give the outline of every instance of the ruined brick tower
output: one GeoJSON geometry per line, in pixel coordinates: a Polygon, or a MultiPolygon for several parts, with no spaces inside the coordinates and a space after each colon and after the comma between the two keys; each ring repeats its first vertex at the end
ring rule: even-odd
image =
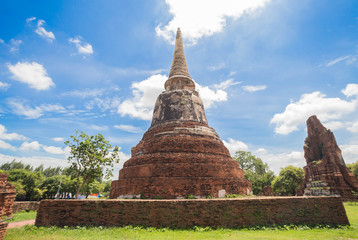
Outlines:
{"type": "Polygon", "coordinates": [[[175,48],[172,65],[168,80],[164,83],[165,91],[159,95],[155,104],[151,126],[137,146],[132,148],[131,157],[124,165],[120,171],[118,180],[112,182],[110,198],[132,198],[136,197],[155,198],[181,198],[191,195],[198,197],[204,197],[209,196],[216,197],[227,194],[247,194],[251,192],[251,183],[244,178],[244,173],[237,162],[232,159],[227,148],[223,144],[215,130],[208,125],[202,101],[195,89],[195,84],[188,72],[180,29],[178,29],[176,37],[175,48]]]}
{"type": "Polygon", "coordinates": [[[334,135],[330,130],[325,128],[320,122],[317,117],[313,115],[307,121],[307,128],[308,136],[305,141],[304,150],[304,154],[307,164],[304,168],[305,176],[301,191],[306,195],[316,196],[323,195],[340,195],[343,199],[348,200],[358,199],[358,179],[350,172],[346,166],[342,156],[341,151],[336,142],[334,135]]]}

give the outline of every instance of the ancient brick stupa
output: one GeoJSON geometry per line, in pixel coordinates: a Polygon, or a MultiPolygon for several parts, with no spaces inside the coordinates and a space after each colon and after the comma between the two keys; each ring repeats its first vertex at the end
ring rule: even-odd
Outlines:
{"type": "Polygon", "coordinates": [[[178,29],[176,37],[175,50],[172,65],[168,80],[164,83],[165,91],[159,95],[155,104],[151,126],[137,146],[132,148],[131,157],[124,165],[120,171],[118,180],[112,182],[110,198],[183,198],[191,195],[197,197],[205,197],[210,196],[214,197],[225,196],[225,194],[247,194],[251,192],[251,183],[244,178],[244,174],[238,163],[232,159],[227,148],[223,144],[215,130],[208,125],[202,101],[195,89],[195,84],[188,72],[180,29],[178,29]]]}
{"type": "Polygon", "coordinates": [[[305,141],[304,148],[304,154],[307,164],[304,168],[305,172],[305,176],[302,188],[304,191],[304,195],[312,196],[327,195],[339,195],[344,199],[358,199],[358,179],[351,173],[349,171],[345,164],[341,151],[337,144],[333,133],[328,129],[323,126],[316,116],[311,116],[307,121],[307,128],[308,136],[305,141]]]}

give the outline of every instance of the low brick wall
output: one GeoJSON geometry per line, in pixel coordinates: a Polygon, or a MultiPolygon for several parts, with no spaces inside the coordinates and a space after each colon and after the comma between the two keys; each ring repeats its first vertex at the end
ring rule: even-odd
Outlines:
{"type": "Polygon", "coordinates": [[[231,228],[241,226],[283,224],[349,224],[343,204],[339,197],[265,197],[261,198],[223,199],[166,200],[61,200],[42,200],[37,214],[36,223],[37,226],[49,226],[53,225],[61,227],[66,226],[87,226],[91,225],[96,226],[113,226],[136,225],[160,227],[169,227],[186,228],[195,226],[226,227],[231,228]]]}
{"type": "Polygon", "coordinates": [[[1,222],[0,225],[0,238],[1,240],[4,239],[6,232],[6,231],[8,224],[7,222],[1,222]]]}
{"type": "Polygon", "coordinates": [[[38,201],[15,201],[13,205],[13,213],[16,213],[24,210],[37,211],[39,207],[40,202],[38,201]]]}

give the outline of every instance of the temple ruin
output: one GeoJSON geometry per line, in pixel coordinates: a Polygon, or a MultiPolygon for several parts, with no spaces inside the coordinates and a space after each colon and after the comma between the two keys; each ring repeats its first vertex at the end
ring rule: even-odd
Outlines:
{"type": "Polygon", "coordinates": [[[244,178],[244,173],[237,162],[232,159],[229,152],[213,128],[208,125],[202,101],[198,93],[195,89],[195,84],[188,72],[180,28],[176,36],[175,49],[169,77],[164,86],[165,90],[159,95],[155,104],[151,126],[137,146],[132,148],[131,157],[124,165],[120,171],[118,180],[112,182],[110,198],[184,198],[189,196],[194,197],[223,197],[227,194],[237,194],[244,195],[252,193],[251,183],[244,178]]]}
{"type": "Polygon", "coordinates": [[[333,133],[328,129],[323,126],[316,116],[312,115],[307,121],[307,128],[308,136],[305,141],[304,148],[304,154],[307,164],[304,168],[305,174],[304,180],[301,191],[305,196],[336,195],[340,195],[343,199],[348,200],[358,199],[358,180],[348,169],[345,164],[341,151],[337,144],[333,133]]]}

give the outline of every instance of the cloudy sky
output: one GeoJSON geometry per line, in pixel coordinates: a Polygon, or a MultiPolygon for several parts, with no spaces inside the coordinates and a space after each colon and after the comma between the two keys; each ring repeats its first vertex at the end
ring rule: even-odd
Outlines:
{"type": "Polygon", "coordinates": [[[277,174],[281,168],[289,165],[304,166],[303,147],[304,140],[307,135],[305,122],[310,115],[316,114],[326,127],[333,131],[342,150],[346,163],[358,161],[358,2],[353,0],[304,0],[300,1],[290,0],[154,0],[150,1],[126,0],[87,1],[83,0],[41,1],[12,0],[0,2],[0,164],[15,159],[34,165],[65,166],[68,152],[63,142],[78,129],[90,134],[102,133],[113,145],[121,147],[121,163],[116,167],[117,171],[130,155],[130,149],[139,142],[144,132],[149,128],[155,99],[163,90],[171,66],[174,38],[177,27],[181,27],[189,71],[204,102],[208,120],[232,153],[238,150],[250,151],[263,159],[277,174]]]}

